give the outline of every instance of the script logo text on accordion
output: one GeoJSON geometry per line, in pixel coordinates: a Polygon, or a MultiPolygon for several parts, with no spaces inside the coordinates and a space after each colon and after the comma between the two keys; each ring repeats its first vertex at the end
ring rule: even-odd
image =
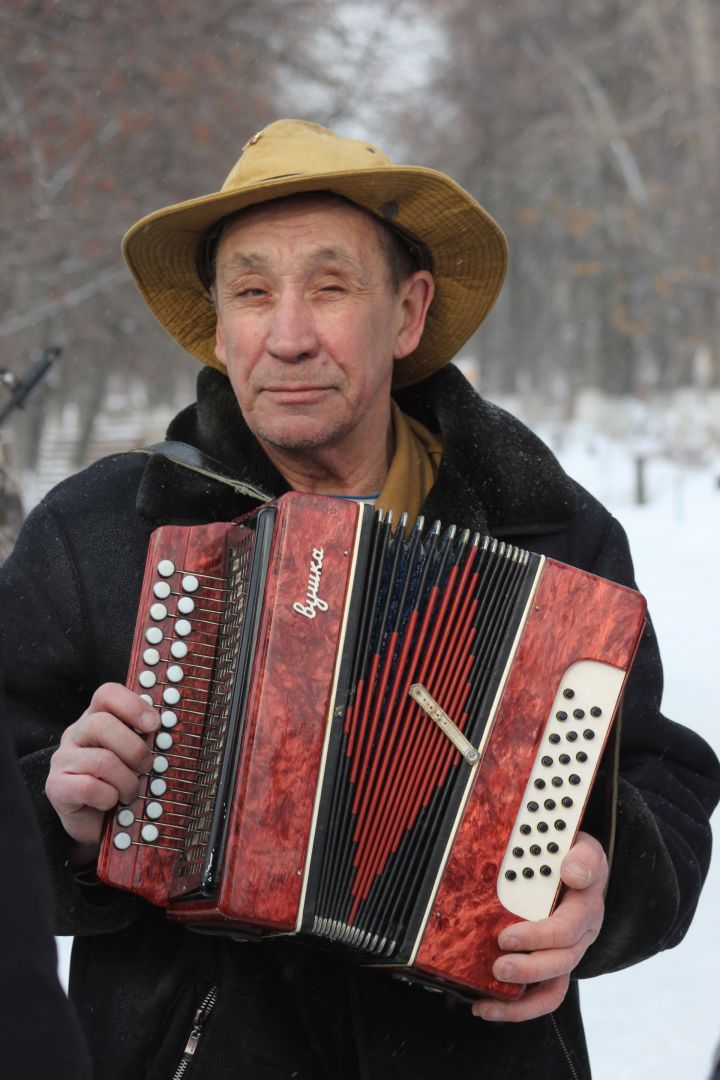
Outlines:
{"type": "Polygon", "coordinates": [[[306,594],[306,604],[296,601],[293,605],[293,610],[299,614],[309,619],[314,619],[318,610],[324,612],[328,610],[328,603],[318,596],[322,572],[324,553],[324,548],[313,548],[306,594]]]}

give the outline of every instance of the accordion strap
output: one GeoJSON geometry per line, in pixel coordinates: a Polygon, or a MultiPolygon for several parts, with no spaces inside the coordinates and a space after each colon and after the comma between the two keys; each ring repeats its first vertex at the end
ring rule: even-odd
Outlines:
{"type": "Polygon", "coordinates": [[[179,441],[166,440],[143,448],[139,448],[136,452],[152,456],[161,456],[174,463],[232,488],[236,494],[242,494],[258,500],[262,503],[271,502],[273,496],[259,488],[224,473],[222,464],[192,445],[179,441]]]}

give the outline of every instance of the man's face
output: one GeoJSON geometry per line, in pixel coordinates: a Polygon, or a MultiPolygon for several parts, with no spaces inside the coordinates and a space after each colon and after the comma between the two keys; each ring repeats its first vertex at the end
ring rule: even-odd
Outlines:
{"type": "Polygon", "coordinates": [[[225,365],[245,420],[261,443],[286,450],[309,451],[343,447],[345,441],[387,433],[393,360],[407,351],[404,335],[403,285],[398,295],[393,292],[375,223],[364,212],[321,197],[257,206],[226,226],[218,246],[216,289],[217,321],[216,355],[225,365]]]}

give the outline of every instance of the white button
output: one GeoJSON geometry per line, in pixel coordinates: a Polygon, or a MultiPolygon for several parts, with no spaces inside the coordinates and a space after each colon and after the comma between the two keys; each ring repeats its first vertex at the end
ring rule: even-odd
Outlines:
{"type": "Polygon", "coordinates": [[[154,759],[152,768],[154,772],[161,774],[165,772],[169,767],[168,759],[161,755],[157,755],[154,759]]]}
{"type": "Polygon", "coordinates": [[[160,750],[169,750],[173,744],[173,738],[166,732],[161,732],[157,734],[155,741],[155,746],[160,750]]]}
{"type": "Polygon", "coordinates": [[[187,637],[192,631],[192,625],[188,620],[180,619],[175,622],[175,632],[181,637],[187,637]]]}
{"type": "Polygon", "coordinates": [[[189,593],[195,592],[199,587],[199,580],[193,575],[186,575],[182,580],[182,590],[189,593]]]}
{"type": "Polygon", "coordinates": [[[184,596],[179,598],[177,605],[177,611],[184,615],[188,615],[192,613],[195,608],[195,602],[190,596],[184,596]]]}
{"type": "Polygon", "coordinates": [[[171,665],[167,668],[166,675],[169,682],[178,683],[182,681],[184,673],[182,668],[178,665],[171,665]]]}
{"type": "Polygon", "coordinates": [[[162,698],[164,703],[172,706],[177,705],[180,700],[180,692],[174,687],[167,687],[163,692],[162,698]]]}
{"type": "Polygon", "coordinates": [[[161,714],[161,723],[164,728],[173,728],[177,723],[178,719],[176,714],[171,710],[164,710],[161,714]]]}
{"type": "Polygon", "coordinates": [[[148,648],[143,653],[143,659],[146,664],[152,666],[158,664],[160,660],[160,655],[157,649],[153,648],[148,648]]]}
{"type": "Polygon", "coordinates": [[[157,645],[163,640],[163,631],[158,627],[151,627],[146,631],[145,638],[152,645],[157,645]]]}
{"type": "Polygon", "coordinates": [[[141,834],[143,840],[149,843],[155,842],[159,836],[159,831],[156,825],[151,824],[147,824],[142,827],[141,834]]]}
{"type": "Polygon", "coordinates": [[[171,589],[170,584],[166,581],[156,583],[153,587],[153,592],[156,597],[161,600],[167,599],[171,593],[171,589]]]}
{"type": "Polygon", "coordinates": [[[157,681],[156,675],[152,671],[144,670],[139,674],[139,682],[141,686],[147,689],[153,687],[157,681]]]}
{"type": "Polygon", "coordinates": [[[159,797],[165,794],[167,790],[167,783],[164,779],[157,777],[150,780],[149,787],[150,794],[159,797]]]}
{"type": "Polygon", "coordinates": [[[140,694],[139,696],[142,700],[151,705],[154,705],[153,699],[150,695],[146,694],[140,694]]]}
{"type": "Polygon", "coordinates": [[[161,603],[156,603],[151,606],[150,613],[151,618],[157,621],[160,621],[167,617],[168,611],[166,606],[161,603]]]}
{"type": "Polygon", "coordinates": [[[175,567],[172,561],[168,560],[162,560],[157,567],[157,571],[161,577],[170,577],[175,571],[175,567]]]}
{"type": "Polygon", "coordinates": [[[146,816],[152,820],[157,820],[162,816],[163,810],[162,805],[158,802],[152,801],[154,802],[148,802],[146,808],[146,816]]]}
{"type": "Polygon", "coordinates": [[[118,849],[122,851],[126,850],[130,847],[132,842],[129,834],[122,832],[116,834],[113,840],[114,846],[118,849]]]}
{"type": "Polygon", "coordinates": [[[174,659],[184,659],[188,653],[188,647],[186,643],[182,641],[177,641],[172,644],[170,651],[174,659]]]}
{"type": "Polygon", "coordinates": [[[124,828],[130,827],[135,822],[135,817],[132,810],[125,808],[118,811],[116,818],[118,824],[124,828]]]}

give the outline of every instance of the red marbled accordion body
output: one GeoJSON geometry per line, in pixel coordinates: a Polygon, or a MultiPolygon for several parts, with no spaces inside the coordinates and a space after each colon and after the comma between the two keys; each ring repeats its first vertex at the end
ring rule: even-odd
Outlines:
{"type": "Polygon", "coordinates": [[[433,912],[415,961],[419,971],[442,978],[449,969],[462,984],[474,985],[480,982],[495,996],[505,996],[506,987],[487,977],[500,953],[497,944],[498,933],[513,920],[498,899],[496,885],[507,839],[520,807],[525,781],[533,764],[545,722],[564,672],[577,660],[592,659],[627,670],[643,625],[644,609],[638,594],[548,559],[544,568],[476,779],[433,905],[433,912]]]}
{"type": "Polygon", "coordinates": [[[360,679],[347,675],[362,644],[353,624],[360,606],[378,602],[361,552],[370,512],[351,502],[293,493],[278,500],[260,598],[254,610],[256,628],[241,705],[231,657],[240,631],[228,630],[223,612],[233,596],[244,626],[251,619],[237,565],[254,541],[255,514],[235,524],[161,528],[151,540],[128,681],[161,709],[168,750],[156,745],[155,764],[133,805],[109,814],[98,869],[102,879],[166,907],[173,920],[251,934],[300,933],[309,940],[465,995],[517,996],[520,990],[492,979],[499,930],[520,918],[514,898],[531,882],[539,897],[532,911],[551,910],[557,896],[559,861],[574,837],[620,692],[642,630],[645,601],[635,592],[535,555],[501,642],[496,681],[481,699],[473,696],[483,626],[502,617],[482,615],[484,581],[524,560],[502,544],[503,569],[482,561],[488,542],[448,541],[449,570],[393,631],[388,624],[381,655],[371,652],[360,679]],[[457,733],[448,737],[408,695],[412,682],[425,685],[457,733]],[[212,833],[210,820],[223,822],[220,855],[202,880],[195,855],[212,833]],[[222,711],[240,716],[236,770],[225,796],[219,779],[232,756],[229,721],[222,711]],[[591,720],[587,705],[560,722],[562,694],[603,704],[591,720]],[[164,616],[155,608],[161,563],[171,585],[164,616]],[[596,693],[595,670],[614,672],[613,689],[596,693]],[[573,809],[546,812],[550,795],[573,809]],[[596,662],[587,689],[582,686],[586,661],[596,662]],[[424,834],[431,835],[432,859],[421,851],[424,834]],[[531,834],[528,852],[518,846],[520,834],[531,834]],[[463,759],[463,733],[471,739],[470,756],[463,759]]]}

